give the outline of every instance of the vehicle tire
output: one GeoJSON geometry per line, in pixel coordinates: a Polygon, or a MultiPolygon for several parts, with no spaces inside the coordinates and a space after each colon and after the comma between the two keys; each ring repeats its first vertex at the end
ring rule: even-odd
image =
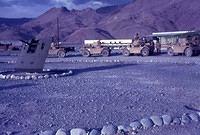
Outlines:
{"type": "Polygon", "coordinates": [[[101,53],[102,56],[107,57],[110,55],[110,51],[107,49],[103,49],[101,53]]]}
{"type": "Polygon", "coordinates": [[[123,49],[123,50],[122,54],[127,57],[128,56],[130,56],[130,51],[127,49],[123,49]]]}
{"type": "Polygon", "coordinates": [[[145,56],[149,56],[150,52],[149,48],[145,47],[141,50],[141,55],[145,57],[145,56]]]}
{"type": "Polygon", "coordinates": [[[189,57],[193,56],[193,50],[190,48],[186,48],[184,52],[185,56],[189,57]]]}
{"type": "Polygon", "coordinates": [[[85,49],[85,50],[82,51],[82,55],[85,57],[89,57],[90,56],[90,52],[89,51],[85,49]]]}
{"type": "Polygon", "coordinates": [[[172,48],[168,48],[167,52],[169,56],[174,56],[174,50],[172,48]]]}
{"type": "Polygon", "coordinates": [[[66,55],[65,51],[60,51],[62,50],[58,51],[57,56],[60,58],[64,58],[66,55]]]}

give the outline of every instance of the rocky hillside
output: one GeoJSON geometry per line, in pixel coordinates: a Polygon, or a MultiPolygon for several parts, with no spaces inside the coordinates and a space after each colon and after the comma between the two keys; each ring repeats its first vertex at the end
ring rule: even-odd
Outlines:
{"type": "Polygon", "coordinates": [[[153,32],[163,31],[186,30],[198,30],[200,26],[200,15],[198,12],[200,11],[199,0],[164,0],[160,1],[150,0],[135,0],[135,1],[126,5],[118,6],[105,7],[95,10],[90,8],[82,10],[69,10],[65,7],[59,8],[53,8],[36,18],[17,25],[10,25],[7,20],[7,25],[3,25],[1,18],[0,21],[0,39],[15,39],[15,40],[23,38],[24,39],[28,39],[34,36],[41,38],[50,38],[56,35],[57,31],[56,26],[57,18],[59,18],[60,30],[60,38],[62,41],[75,42],[81,42],[85,39],[125,38],[131,38],[137,32],[144,35],[150,34],[153,32]]]}

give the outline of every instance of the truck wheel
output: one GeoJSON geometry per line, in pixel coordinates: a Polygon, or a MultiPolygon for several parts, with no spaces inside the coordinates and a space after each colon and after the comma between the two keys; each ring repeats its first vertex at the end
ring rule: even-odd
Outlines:
{"type": "Polygon", "coordinates": [[[184,52],[185,56],[189,57],[193,56],[193,50],[190,48],[186,48],[184,52]]]}
{"type": "Polygon", "coordinates": [[[89,57],[90,56],[90,52],[87,50],[83,50],[82,55],[85,57],[89,57]]]}
{"type": "Polygon", "coordinates": [[[124,56],[130,56],[130,51],[128,49],[124,49],[122,53],[124,56]]]}
{"type": "Polygon", "coordinates": [[[57,54],[59,58],[64,58],[66,55],[65,51],[58,51],[58,53],[57,54]]]}
{"type": "Polygon", "coordinates": [[[169,48],[167,51],[168,55],[170,56],[174,56],[174,52],[172,48],[169,48]]]}
{"type": "Polygon", "coordinates": [[[107,57],[111,54],[110,53],[108,49],[103,49],[101,53],[103,55],[101,56],[107,57]]]}
{"type": "Polygon", "coordinates": [[[147,49],[146,47],[142,49],[141,52],[142,56],[149,56],[150,52],[148,48],[147,49]]]}

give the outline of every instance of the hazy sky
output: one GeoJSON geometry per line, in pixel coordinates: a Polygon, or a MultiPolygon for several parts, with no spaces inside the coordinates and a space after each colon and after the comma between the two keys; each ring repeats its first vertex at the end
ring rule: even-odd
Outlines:
{"type": "Polygon", "coordinates": [[[30,17],[35,17],[41,14],[46,11],[52,7],[58,7],[65,6],[69,9],[73,9],[71,8],[77,9],[81,9],[89,7],[96,8],[109,5],[117,5],[126,3],[131,1],[133,0],[0,0],[0,17],[14,18],[25,17],[32,18],[30,17]]]}

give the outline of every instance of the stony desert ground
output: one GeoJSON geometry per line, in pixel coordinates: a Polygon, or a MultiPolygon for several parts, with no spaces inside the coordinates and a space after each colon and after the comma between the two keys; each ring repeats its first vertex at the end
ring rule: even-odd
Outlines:
{"type": "MultiPolygon", "coordinates": [[[[62,127],[68,130],[78,127],[88,129],[97,128],[101,128],[108,122],[118,125],[128,125],[135,120],[137,120],[154,115],[160,115],[167,114],[176,117],[180,117],[184,113],[190,113],[200,110],[200,56],[189,58],[182,56],[171,57],[163,55],[158,57],[156,56],[145,57],[135,56],[125,57],[121,56],[103,57],[96,57],[86,58],[78,56],[69,56],[66,58],[47,58],[45,68],[54,69],[72,69],[73,75],[60,78],[54,78],[38,80],[0,80],[0,134],[10,133],[24,135],[33,134],[45,130],[56,130],[62,127]]],[[[200,122],[191,122],[185,125],[174,125],[157,127],[142,131],[137,134],[141,135],[199,135],[200,131],[200,122]]],[[[15,59],[13,56],[0,56],[0,72],[7,71],[13,68],[15,59]]]]}

